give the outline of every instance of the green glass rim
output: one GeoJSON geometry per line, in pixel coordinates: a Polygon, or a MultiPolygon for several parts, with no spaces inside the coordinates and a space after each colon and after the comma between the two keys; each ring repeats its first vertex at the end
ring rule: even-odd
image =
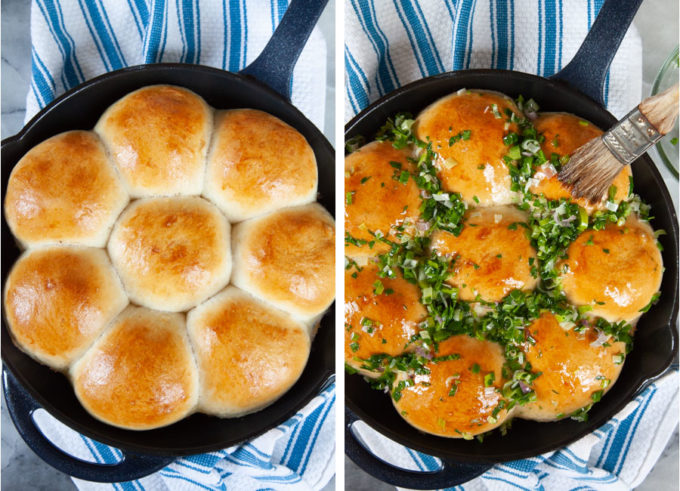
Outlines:
{"type": "MultiPolygon", "coordinates": [[[[675,49],[671,52],[664,62],[655,79],[652,89],[651,94],[654,95],[658,93],[662,81],[667,71],[672,68],[672,64],[677,62],[679,54],[679,46],[676,45],[675,49]]],[[[678,169],[673,164],[663,148],[661,142],[657,142],[656,148],[664,164],[677,180],[679,176],[678,169]]]]}

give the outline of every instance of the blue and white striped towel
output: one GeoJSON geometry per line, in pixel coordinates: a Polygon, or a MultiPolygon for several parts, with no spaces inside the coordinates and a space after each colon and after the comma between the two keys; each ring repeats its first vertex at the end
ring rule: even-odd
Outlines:
{"type": "MultiPolygon", "coordinates": [[[[113,489],[117,491],[191,491],[199,490],[220,491],[242,491],[268,489],[299,491],[318,490],[327,484],[335,472],[335,387],[333,383],[292,418],[278,427],[247,443],[220,451],[181,458],[161,471],[139,480],[113,484],[100,484],[76,479],[72,480],[81,491],[101,491],[113,489]]],[[[120,451],[80,435],[58,421],[43,409],[35,413],[36,422],[46,436],[56,445],[71,454],[86,461],[114,463],[120,460],[120,451]]]]}
{"type": "MultiPolygon", "coordinates": [[[[502,68],[549,76],[565,65],[576,52],[602,5],[603,0],[450,0],[439,2],[418,2],[414,0],[347,0],[345,11],[345,57],[346,79],[345,116],[347,120],[384,94],[417,79],[447,71],[471,68],[502,68]]],[[[676,367],[648,388],[613,419],[594,433],[558,452],[494,467],[491,471],[459,488],[467,490],[544,489],[556,490],[597,489],[629,489],[641,483],[658,459],[678,424],[678,375],[676,367]]],[[[604,93],[608,109],[616,116],[622,116],[640,101],[642,89],[642,52],[640,39],[634,25],[627,33],[611,66],[604,93]]],[[[376,454],[393,463],[408,469],[433,470],[439,466],[434,458],[408,449],[385,438],[365,425],[358,423],[358,432],[376,454]]]]}
{"type": "MultiPolygon", "coordinates": [[[[31,85],[27,100],[26,121],[61,93],[97,75],[130,65],[161,62],[178,62],[202,64],[233,71],[241,70],[258,56],[285,12],[289,0],[33,0],[31,13],[32,67],[31,85]]],[[[137,481],[113,485],[96,484],[74,479],[75,484],[82,490],[120,489],[149,490],[245,490],[267,488],[302,490],[321,489],[335,473],[334,383],[289,421],[248,443],[218,452],[184,458],[153,475],[137,481]]],[[[320,32],[315,28],[294,69],[291,101],[318,127],[323,128],[326,84],[326,44],[320,32]]],[[[84,460],[99,462],[117,462],[120,451],[78,435],[41,410],[36,418],[41,428],[59,447],[84,460]]]]}
{"type": "MultiPolygon", "coordinates": [[[[289,0],[33,0],[31,13],[32,65],[31,87],[27,99],[26,121],[57,96],[83,82],[103,73],[128,66],[147,63],[177,62],[207,65],[235,72],[245,67],[259,55],[286,10],[289,0]]],[[[291,102],[318,127],[323,129],[326,82],[326,43],[319,30],[314,29],[294,69],[291,102]]]]}
{"type": "MultiPolygon", "coordinates": [[[[661,455],[678,423],[678,396],[677,365],[671,374],[664,377],[648,388],[611,420],[593,433],[558,451],[532,458],[496,465],[489,471],[474,480],[452,489],[467,491],[507,491],[528,490],[537,491],[588,490],[627,491],[641,484],[661,455]]],[[[355,427],[364,442],[381,458],[400,467],[413,470],[436,470],[439,466],[439,461],[431,456],[414,451],[389,440],[362,422],[358,422],[355,427]]],[[[677,489],[677,483],[668,483],[670,489],[677,489]]]]}
{"type": "MultiPolygon", "coordinates": [[[[477,68],[507,69],[548,76],[556,72],[570,61],[580,45],[604,0],[453,0],[421,2],[414,0],[347,0],[345,11],[346,120],[383,95],[412,81],[447,71],[477,68]]],[[[641,44],[636,28],[632,27],[627,33],[611,66],[605,90],[605,101],[613,115],[622,116],[640,102],[642,82],[641,44]]]]}

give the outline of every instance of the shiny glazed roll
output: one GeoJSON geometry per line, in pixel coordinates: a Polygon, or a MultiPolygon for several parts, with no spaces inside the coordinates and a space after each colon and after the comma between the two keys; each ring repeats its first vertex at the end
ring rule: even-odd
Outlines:
{"type": "Polygon", "coordinates": [[[140,305],[159,310],[178,312],[191,308],[223,288],[229,281],[231,269],[230,238],[230,224],[214,205],[199,197],[142,198],[134,202],[125,210],[115,225],[108,247],[109,254],[131,299],[140,305]]]}
{"type": "Polygon", "coordinates": [[[526,222],[526,215],[521,211],[509,206],[500,207],[472,208],[466,214],[464,227],[458,238],[449,232],[439,231],[433,233],[431,247],[439,255],[449,257],[453,262],[452,272],[447,282],[459,289],[459,298],[468,301],[475,300],[478,294],[485,301],[496,302],[502,300],[511,290],[518,289],[528,291],[536,287],[537,279],[530,273],[536,260],[536,254],[522,224],[526,222]]]}
{"type": "Polygon", "coordinates": [[[370,262],[359,271],[354,267],[345,271],[345,360],[347,364],[369,376],[380,375],[360,368],[365,364],[361,361],[367,359],[376,354],[385,354],[395,356],[405,351],[405,347],[410,343],[411,337],[419,331],[418,324],[425,319],[427,313],[425,308],[420,302],[421,293],[418,286],[407,281],[400,276],[394,279],[381,278],[377,275],[378,266],[370,262]]]}
{"type": "Polygon", "coordinates": [[[115,319],[111,326],[71,368],[70,372],[76,395],[84,407],[95,417],[106,423],[123,428],[135,430],[146,430],[169,425],[183,418],[193,411],[198,401],[198,373],[186,332],[184,315],[175,313],[159,312],[137,307],[129,307],[115,319]]]}
{"type": "Polygon", "coordinates": [[[417,185],[411,176],[405,173],[406,179],[399,180],[403,172],[414,173],[414,166],[408,160],[408,151],[395,149],[390,141],[370,143],[360,148],[345,158],[345,233],[358,240],[345,243],[345,255],[352,257],[374,256],[389,251],[389,245],[378,241],[372,233],[380,232],[390,240],[398,242],[398,236],[403,233],[414,234],[414,226],[420,215],[419,207],[421,203],[420,192],[417,185]],[[374,241],[372,248],[367,244],[374,241]],[[398,229],[403,226],[403,231],[398,229]]]}
{"type": "Polygon", "coordinates": [[[32,357],[56,370],[63,370],[86,350],[114,317],[129,304],[123,288],[104,251],[100,249],[69,246],[48,246],[27,251],[17,261],[9,275],[5,287],[5,311],[11,336],[17,345],[32,357]]]}
{"type": "Polygon", "coordinates": [[[234,417],[257,411],[267,406],[283,395],[297,380],[305,367],[310,349],[310,339],[306,326],[295,320],[288,314],[275,308],[239,289],[231,286],[188,313],[188,330],[199,367],[201,388],[199,406],[202,412],[223,417],[234,417]]]}
{"type": "Polygon", "coordinates": [[[52,137],[34,147],[19,161],[10,174],[5,201],[5,215],[10,228],[23,247],[54,243],[77,244],[98,247],[104,246],[114,222],[127,203],[129,198],[97,135],[86,131],[69,131],[52,137]]]}
{"type": "Polygon", "coordinates": [[[432,150],[438,154],[437,163],[440,179],[445,190],[460,193],[468,204],[474,205],[510,204],[518,199],[510,189],[511,181],[507,165],[503,159],[508,149],[503,141],[503,137],[510,132],[518,132],[517,125],[508,121],[507,109],[520,116],[520,112],[512,100],[505,95],[495,92],[468,90],[460,90],[433,103],[420,113],[415,123],[416,135],[420,140],[432,143],[432,150]]]}
{"type": "Polygon", "coordinates": [[[315,203],[306,206],[284,209],[259,218],[252,219],[235,226],[233,232],[233,246],[234,268],[231,282],[237,286],[304,321],[310,321],[329,307],[335,297],[334,286],[335,277],[334,244],[335,232],[333,219],[323,207],[315,203]]]}
{"type": "Polygon", "coordinates": [[[560,277],[563,289],[570,303],[580,306],[589,304],[592,308],[590,315],[602,317],[611,322],[623,320],[630,322],[641,316],[641,310],[650,303],[654,294],[659,291],[663,270],[662,258],[654,234],[649,224],[631,216],[622,227],[610,223],[602,230],[585,230],[567,249],[567,258],[558,264],[557,270],[562,272],[560,277]]]}
{"type": "MultiPolygon", "coordinates": [[[[465,335],[458,335],[441,342],[434,359],[425,366],[430,370],[430,375],[414,375],[413,384],[404,388],[397,400],[393,397],[394,406],[404,419],[419,430],[439,436],[455,438],[470,438],[475,435],[488,431],[502,424],[508,416],[508,411],[499,405],[503,399],[500,389],[503,385],[502,374],[502,367],[505,360],[501,346],[488,341],[481,341],[465,335]],[[441,362],[436,359],[450,356],[455,357],[441,362]]],[[[400,380],[406,380],[406,376],[402,376],[400,380]]]]}
{"type": "Polygon", "coordinates": [[[283,207],[302,205],[316,200],[318,176],[315,156],[313,150],[304,137],[298,131],[274,116],[254,109],[239,109],[218,112],[215,119],[215,129],[207,165],[206,178],[203,195],[215,203],[232,222],[238,222],[255,216],[262,215],[283,207]]]}
{"type": "Polygon", "coordinates": [[[567,417],[576,411],[591,404],[609,390],[617,379],[622,367],[626,351],[625,344],[612,339],[600,338],[596,330],[590,327],[581,333],[563,329],[553,314],[545,313],[527,328],[528,335],[536,342],[525,343],[524,350],[527,361],[531,364],[533,372],[543,372],[531,385],[536,394],[536,401],[517,407],[516,417],[541,421],[551,421],[567,417]]]}
{"type": "Polygon", "coordinates": [[[136,197],[173,195],[180,194],[200,194],[203,187],[206,157],[212,129],[213,111],[200,96],[182,87],[166,85],[154,85],[139,89],[123,97],[107,109],[95,127],[108,149],[124,181],[131,196],[136,197]]]}
{"type": "MultiPolygon", "coordinates": [[[[534,126],[539,134],[545,136],[541,146],[545,156],[549,161],[553,152],[561,157],[570,155],[578,148],[590,140],[603,134],[602,130],[590,122],[569,113],[541,113],[534,122],[534,126]]],[[[531,191],[536,194],[544,194],[548,199],[555,200],[562,198],[568,198],[577,203],[588,210],[597,209],[604,209],[604,201],[593,205],[583,198],[574,198],[568,189],[558,179],[553,166],[545,164],[539,167],[533,177],[538,182],[531,187],[531,191]]],[[[631,172],[630,166],[624,166],[612,184],[616,189],[614,201],[619,202],[626,198],[629,192],[631,172]]]]}

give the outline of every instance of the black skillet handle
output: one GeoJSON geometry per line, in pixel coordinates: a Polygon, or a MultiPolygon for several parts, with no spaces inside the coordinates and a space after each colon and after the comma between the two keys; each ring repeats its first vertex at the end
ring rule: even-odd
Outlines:
{"type": "Polygon", "coordinates": [[[600,104],[604,106],[603,90],[608,70],[622,40],[643,0],[605,0],[589,32],[572,60],[560,71],[548,78],[562,80],[567,82],[600,104]]]}
{"type": "Polygon", "coordinates": [[[41,432],[34,423],[32,415],[34,411],[40,408],[38,404],[7,370],[3,370],[3,390],[9,413],[19,433],[28,446],[43,460],[56,469],[68,475],[89,481],[110,483],[128,481],[142,478],[159,470],[172,463],[175,459],[171,457],[145,455],[128,452],[123,452],[123,460],[114,464],[100,464],[83,461],[65,453],[53,445],[41,432]]]}
{"type": "Polygon", "coordinates": [[[476,464],[442,461],[442,467],[435,471],[413,471],[396,467],[384,461],[368,450],[357,438],[351,430],[352,425],[359,420],[347,406],[345,412],[345,453],[353,462],[370,475],[389,484],[400,487],[414,489],[435,489],[446,488],[459,485],[469,481],[481,475],[493,466],[487,464],[476,464]]]}
{"type": "Polygon", "coordinates": [[[274,33],[262,52],[250,65],[243,69],[240,73],[251,76],[270,87],[290,101],[291,95],[290,83],[296,62],[328,0],[292,0],[274,33]]]}

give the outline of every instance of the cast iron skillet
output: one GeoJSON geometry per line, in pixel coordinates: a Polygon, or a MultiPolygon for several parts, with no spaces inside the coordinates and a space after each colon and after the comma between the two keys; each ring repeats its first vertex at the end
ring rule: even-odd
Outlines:
{"type": "MultiPolygon", "coordinates": [[[[163,467],[174,460],[175,456],[195,454],[222,449],[252,438],[288,419],[317,394],[323,386],[331,381],[334,371],[334,307],[324,317],[312,347],[308,363],[300,379],[283,397],[267,408],[254,414],[234,419],[224,419],[197,414],[167,427],[149,431],[130,431],[111,426],[94,419],[79,403],[70,384],[65,377],[36,362],[17,348],[9,337],[3,312],[2,335],[2,358],[5,369],[3,381],[8,409],[21,435],[36,453],[51,465],[70,475],[92,481],[117,482],[139,478],[163,467]],[[32,413],[40,406],[79,433],[123,450],[124,460],[114,466],[86,463],[64,454],[47,441],[33,423],[32,413]]],[[[137,66],[102,75],[70,91],[43,110],[17,135],[2,142],[2,164],[3,202],[8,177],[15,164],[30,148],[49,137],[66,130],[91,129],[107,107],[125,94],[149,84],[173,84],[185,87],[199,94],[213,107],[222,109],[247,107],[260,109],[279,117],[302,133],[313,148],[318,164],[320,202],[334,214],[334,151],[321,132],[290,103],[289,87],[292,71],[299,54],[325,5],[326,0],[294,0],[290,5],[276,31],[260,57],[238,75],[203,66],[171,64],[137,66]]],[[[3,288],[9,271],[20,253],[4,219],[2,225],[2,274],[3,288]]]]}
{"type": "MultiPolygon", "coordinates": [[[[465,482],[485,472],[492,463],[514,460],[542,454],[567,445],[599,427],[625,406],[636,394],[670,365],[677,346],[678,282],[677,219],[670,197],[659,173],[649,157],[644,156],[634,163],[635,189],[652,207],[655,218],[652,223],[655,229],[664,228],[669,234],[661,237],[665,269],[660,302],[640,319],[635,337],[635,347],[627,358],[619,379],[603,400],[591,409],[587,423],[566,420],[548,424],[516,419],[507,435],[503,437],[496,432],[486,437],[483,442],[447,439],[422,433],[405,422],[394,409],[388,396],[372,389],[359,375],[346,376],[346,454],[358,465],[373,476],[400,487],[421,489],[444,488],[465,482]],[[360,443],[350,426],[359,419],[396,442],[442,459],[442,469],[431,473],[414,472],[396,468],[377,458],[360,443]]],[[[535,99],[544,111],[564,111],[576,114],[603,128],[609,128],[617,120],[604,108],[602,89],[607,70],[617,48],[642,0],[607,0],[582,46],[570,64],[550,79],[517,72],[498,70],[470,70],[446,73],[417,81],[389,94],[363,111],[348,123],[345,129],[345,138],[361,135],[371,139],[388,117],[406,111],[417,114],[432,102],[461,88],[489,89],[502,92],[514,98],[521,94],[535,99]]]]}

